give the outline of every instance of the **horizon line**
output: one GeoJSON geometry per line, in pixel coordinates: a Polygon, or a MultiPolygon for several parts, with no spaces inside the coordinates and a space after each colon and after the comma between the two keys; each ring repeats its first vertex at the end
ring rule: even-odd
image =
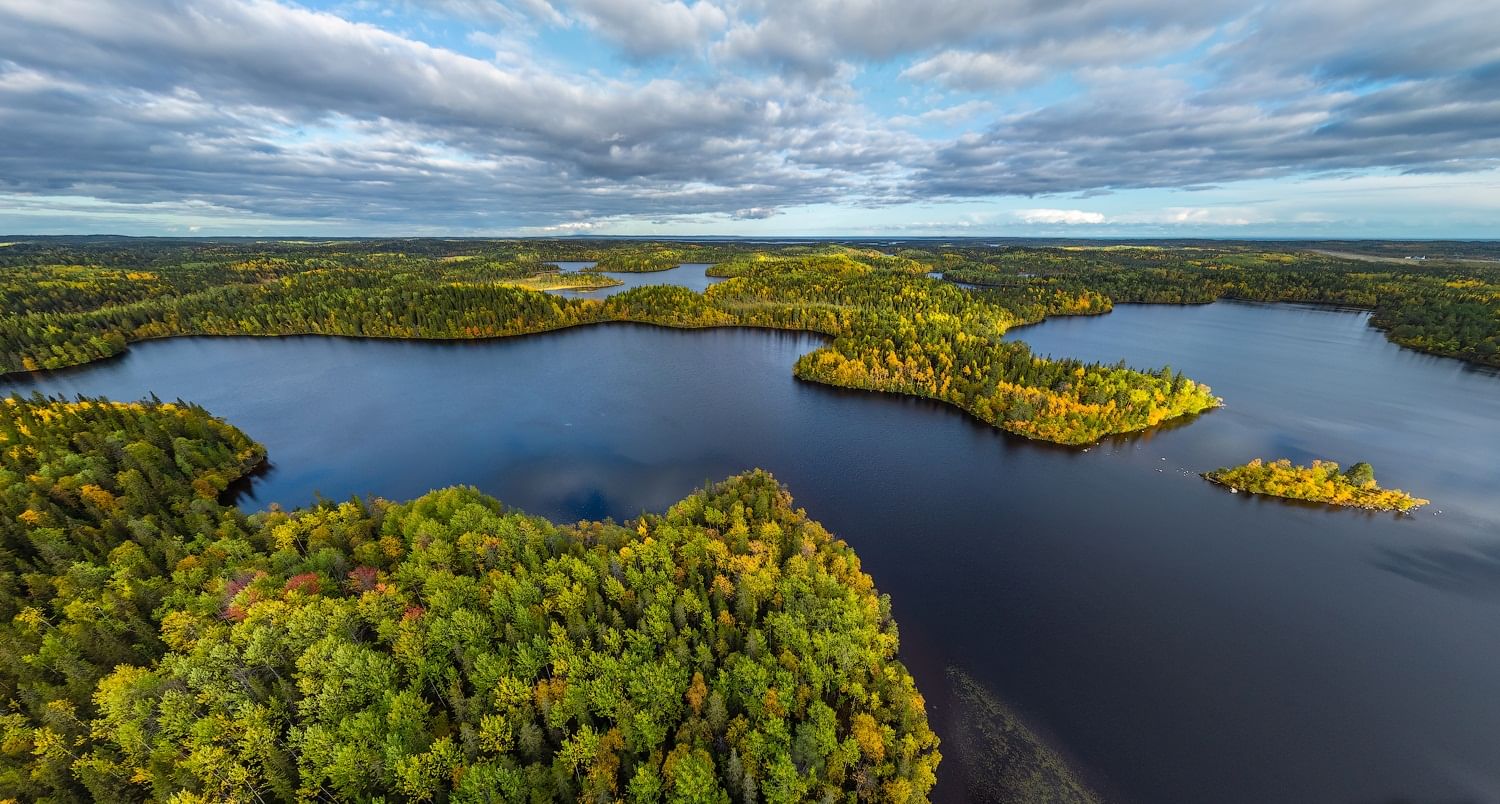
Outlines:
{"type": "Polygon", "coordinates": [[[1263,242],[1296,243],[1348,242],[1383,243],[1500,243],[1500,237],[1406,237],[1322,236],[1317,237],[1265,235],[1221,236],[1075,235],[909,235],[905,236],[820,234],[814,235],[743,235],[721,234],[693,235],[561,234],[430,235],[380,234],[354,235],[219,235],[185,234],[132,235],[101,232],[62,234],[0,234],[1,246],[8,246],[29,240],[102,239],[207,241],[287,241],[320,242],[402,240],[490,241],[509,240],[623,240],[691,242],[704,241],[783,242],[792,241],[880,241],[889,242],[962,240],[967,241],[995,241],[1202,242],[1263,242]]]}

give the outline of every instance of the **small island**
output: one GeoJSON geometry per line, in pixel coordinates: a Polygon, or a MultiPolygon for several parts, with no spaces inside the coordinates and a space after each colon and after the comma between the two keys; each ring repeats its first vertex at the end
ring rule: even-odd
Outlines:
{"type": "Polygon", "coordinates": [[[1398,489],[1382,489],[1377,485],[1371,464],[1360,462],[1341,473],[1339,464],[1329,461],[1314,460],[1310,467],[1293,465],[1287,458],[1267,463],[1258,458],[1240,466],[1221,468],[1203,474],[1206,479],[1229,488],[1259,494],[1374,510],[1409,511],[1426,504],[1428,500],[1414,497],[1398,489]]]}

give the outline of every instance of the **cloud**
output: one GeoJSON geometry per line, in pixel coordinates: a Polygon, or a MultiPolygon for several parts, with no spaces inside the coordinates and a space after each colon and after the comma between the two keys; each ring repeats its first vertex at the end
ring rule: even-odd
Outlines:
{"type": "Polygon", "coordinates": [[[529,232],[535,234],[576,234],[597,230],[606,224],[601,221],[571,221],[545,226],[528,227],[529,232]]]}
{"type": "Polygon", "coordinates": [[[1246,226],[1253,223],[1253,217],[1238,210],[1232,210],[1209,208],[1171,208],[1165,211],[1165,222],[1176,224],[1208,224],[1234,226],[1246,226]]]}
{"type": "Polygon", "coordinates": [[[1015,210],[1015,217],[1026,224],[1061,224],[1068,225],[1091,224],[1103,224],[1108,221],[1103,213],[1072,209],[1056,209],[1039,208],[1015,210]]]}
{"type": "Polygon", "coordinates": [[[912,138],[863,124],[847,99],[819,97],[778,78],[700,83],[654,78],[640,83],[549,73],[479,60],[327,14],[266,2],[199,1],[187,14],[174,3],[143,0],[130,8],[65,1],[11,4],[0,10],[0,50],[12,61],[0,64],[0,119],[9,140],[0,154],[0,190],[23,193],[90,192],[109,200],[149,202],[194,197],[264,215],[401,221],[446,219],[456,230],[528,224],[559,216],[711,212],[850,197],[881,190],[882,177],[905,158],[912,138]]]}
{"type": "Polygon", "coordinates": [[[1396,83],[1356,94],[1343,92],[1300,97],[1294,102],[1224,98],[1198,88],[1169,69],[1100,69],[1079,74],[1088,87],[1081,96],[999,120],[987,130],[963,136],[938,149],[916,178],[921,194],[961,197],[1193,186],[1317,173],[1395,169],[1420,172],[1473,171],[1500,167],[1500,100],[1486,83],[1466,76],[1396,83]]]}
{"type": "Polygon", "coordinates": [[[901,77],[921,81],[935,81],[953,89],[975,89],[1016,88],[1036,82],[1048,73],[1042,64],[1024,61],[1008,54],[981,53],[949,50],[913,64],[901,73],[901,77]]]}
{"type": "MultiPolygon", "coordinates": [[[[39,220],[36,204],[57,204],[53,218],[98,221],[139,212],[143,220],[243,220],[246,226],[316,224],[375,232],[392,226],[470,234],[569,225],[748,220],[797,207],[841,208],[854,221],[873,208],[1024,196],[1111,197],[1108,225],[1168,225],[1159,197],[1133,212],[1119,207],[1132,191],[1216,187],[1308,177],[1420,174],[1453,183],[1500,168],[1500,17],[1474,13],[1472,1],[1434,0],[1416,5],[1388,0],[1212,0],[1186,5],[1165,0],[932,0],[395,0],[350,4],[334,14],[278,0],[0,0],[0,203],[39,220]]],[[[1268,217],[1220,211],[1219,226],[1255,226],[1268,217]]],[[[1075,210],[1025,210],[1066,215],[1023,223],[1067,225],[1075,210]]],[[[1182,210],[1239,208],[1194,200],[1182,210]]]]}
{"type": "Polygon", "coordinates": [[[407,0],[414,6],[458,19],[485,25],[518,26],[533,20],[552,25],[566,26],[569,20],[547,0],[514,0],[510,4],[499,0],[407,0]]]}
{"type": "Polygon", "coordinates": [[[751,207],[737,210],[732,213],[731,218],[738,220],[759,220],[771,218],[781,213],[775,208],[760,207],[751,207]]]}
{"type": "Polygon", "coordinates": [[[996,107],[992,102],[981,100],[973,100],[949,106],[930,109],[916,115],[904,115],[891,118],[891,125],[905,126],[924,124],[934,124],[952,126],[993,111],[996,107]]]}
{"type": "Polygon", "coordinates": [[[706,46],[712,37],[727,27],[729,18],[725,11],[714,3],[703,0],[688,4],[679,0],[574,0],[572,6],[596,34],[618,46],[633,58],[650,59],[686,51],[690,52],[706,46]]]}
{"type": "Polygon", "coordinates": [[[1173,46],[1162,36],[1176,36],[1185,30],[1204,31],[1243,11],[1243,4],[1232,0],[1208,0],[1187,4],[1156,0],[1096,0],[1089,2],[1034,3],[1029,0],[930,0],[921,4],[898,0],[761,0],[750,5],[762,13],[756,18],[739,20],[725,38],[720,55],[753,63],[769,63],[808,74],[829,75],[833,64],[853,59],[886,60],[936,50],[999,52],[1027,50],[1033,54],[1049,51],[1067,52],[1088,62],[1107,61],[1117,52],[1132,60],[1144,51],[1158,54],[1173,46]]]}
{"type": "Polygon", "coordinates": [[[947,49],[915,62],[901,73],[901,77],[915,81],[934,82],[950,89],[972,91],[1006,91],[1046,82],[1079,68],[1128,65],[1159,59],[1166,53],[1174,53],[1199,44],[1213,32],[1211,28],[1186,29],[1180,26],[1169,26],[1158,30],[1109,30],[1097,33],[1071,32],[1065,37],[1032,41],[985,51],[947,49]]]}

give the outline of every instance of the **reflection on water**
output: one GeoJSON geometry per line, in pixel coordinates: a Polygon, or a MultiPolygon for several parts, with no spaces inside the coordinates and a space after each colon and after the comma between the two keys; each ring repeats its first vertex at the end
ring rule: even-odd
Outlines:
{"type": "MultiPolygon", "coordinates": [[[[120,359],[9,384],[13,390],[195,400],[266,444],[274,467],[252,482],[246,507],[370,493],[402,500],[443,484],[472,484],[520,508],[561,521],[660,510],[703,483],[758,465],[775,472],[813,516],[853,545],[882,591],[892,595],[906,653],[944,740],[954,740],[943,668],[958,666],[1119,799],[1146,802],[1500,801],[1500,485],[1500,378],[1392,346],[1358,314],[1297,307],[1220,303],[1197,307],[1122,306],[1106,317],[1055,320],[1014,332],[1044,353],[1172,367],[1212,385],[1228,405],[1183,424],[1077,451],[1011,438],[939,403],[802,384],[790,375],[794,360],[823,341],[808,335],[746,330],[682,331],[610,324],[491,342],[405,342],[314,338],[189,338],[138,344],[120,359]],[[1196,473],[1259,456],[1373,462],[1382,482],[1435,501],[1412,517],[1376,516],[1225,493],[1196,473]]],[[[961,751],[940,768],[940,801],[963,800],[961,751]]]]}
{"type": "MultiPolygon", "coordinates": [[[[653,272],[599,272],[606,276],[619,280],[622,284],[602,288],[570,290],[566,289],[549,291],[553,294],[570,298],[604,298],[621,293],[636,287],[656,285],[673,285],[685,287],[696,292],[701,292],[711,285],[724,279],[706,276],[706,270],[712,265],[705,263],[685,263],[669,270],[653,272]]],[[[592,262],[556,262],[565,272],[582,270],[598,263],[592,262]]]]}

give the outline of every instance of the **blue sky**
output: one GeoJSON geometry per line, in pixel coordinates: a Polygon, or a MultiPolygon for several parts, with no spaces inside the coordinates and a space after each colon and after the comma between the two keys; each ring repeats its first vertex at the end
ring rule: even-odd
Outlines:
{"type": "Polygon", "coordinates": [[[1158,237],[1500,237],[1500,1],[1307,0],[1253,3],[1236,0],[926,0],[337,0],[301,3],[270,0],[0,0],[0,232],[243,235],[914,235],[1158,237]]]}

